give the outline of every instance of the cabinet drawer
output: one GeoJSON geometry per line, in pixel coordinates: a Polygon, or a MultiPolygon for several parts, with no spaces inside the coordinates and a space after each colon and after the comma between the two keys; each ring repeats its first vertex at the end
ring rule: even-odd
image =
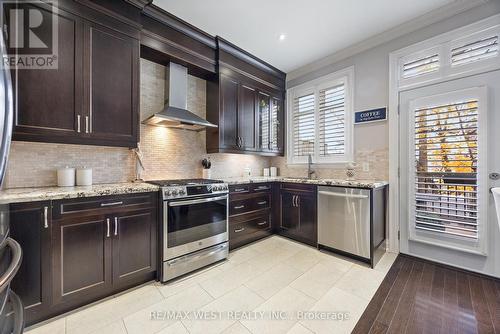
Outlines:
{"type": "Polygon", "coordinates": [[[260,183],[262,184],[252,184],[251,186],[251,190],[254,192],[264,192],[269,191],[272,189],[272,185],[268,183],[263,183],[265,184],[260,183]]]}
{"type": "Polygon", "coordinates": [[[253,203],[253,209],[255,210],[266,209],[270,207],[271,201],[271,195],[269,194],[264,194],[254,198],[253,203]]]}
{"type": "Polygon", "coordinates": [[[119,210],[125,210],[149,207],[156,205],[157,197],[157,193],[140,193],[128,195],[95,197],[82,199],[59,200],[54,201],[53,212],[53,218],[55,219],[62,218],[66,216],[75,215],[79,216],[84,215],[105,214],[119,210]]]}
{"type": "Polygon", "coordinates": [[[307,192],[315,192],[317,187],[316,185],[297,183],[282,183],[281,185],[281,189],[298,191],[307,192]]]}
{"type": "Polygon", "coordinates": [[[229,188],[229,193],[232,194],[242,193],[246,193],[250,192],[250,185],[248,184],[239,184],[235,185],[230,185],[229,188]]]}
{"type": "Polygon", "coordinates": [[[261,231],[265,230],[269,230],[271,226],[270,217],[267,213],[266,215],[261,215],[257,217],[247,221],[231,224],[230,225],[230,234],[230,239],[234,238],[238,238],[261,231]]]}
{"type": "Polygon", "coordinates": [[[254,202],[252,198],[247,198],[249,199],[246,199],[230,201],[229,206],[229,213],[232,217],[232,215],[236,215],[248,212],[253,210],[253,206],[254,202]]]}

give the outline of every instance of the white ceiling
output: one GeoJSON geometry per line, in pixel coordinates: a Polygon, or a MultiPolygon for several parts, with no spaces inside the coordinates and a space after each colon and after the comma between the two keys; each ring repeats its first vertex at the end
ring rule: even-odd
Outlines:
{"type": "Polygon", "coordinates": [[[283,71],[289,72],[371,37],[454,1],[455,0],[254,0],[250,1],[236,0],[154,0],[154,4],[175,15],[212,35],[219,35],[283,71]],[[286,38],[282,42],[279,39],[280,34],[285,34],[286,38]]]}

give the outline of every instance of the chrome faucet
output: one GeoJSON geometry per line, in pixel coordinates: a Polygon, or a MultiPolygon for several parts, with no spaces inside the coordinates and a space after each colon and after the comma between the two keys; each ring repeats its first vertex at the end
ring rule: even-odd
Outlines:
{"type": "Polygon", "coordinates": [[[312,156],[310,153],[308,156],[308,179],[312,179],[313,178],[312,176],[313,174],[316,178],[316,171],[311,168],[312,164],[312,156]]]}

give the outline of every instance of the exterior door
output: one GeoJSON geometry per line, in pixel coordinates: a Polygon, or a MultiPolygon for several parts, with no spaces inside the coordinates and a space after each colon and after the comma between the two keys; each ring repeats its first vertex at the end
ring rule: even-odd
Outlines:
{"type": "Polygon", "coordinates": [[[493,186],[500,186],[500,181],[489,180],[489,173],[500,171],[500,156],[497,143],[500,143],[500,117],[498,99],[500,95],[500,71],[491,72],[406,91],[400,93],[400,248],[403,253],[499,277],[500,245],[494,241],[500,239],[499,227],[496,221],[494,204],[488,189],[493,186]]]}

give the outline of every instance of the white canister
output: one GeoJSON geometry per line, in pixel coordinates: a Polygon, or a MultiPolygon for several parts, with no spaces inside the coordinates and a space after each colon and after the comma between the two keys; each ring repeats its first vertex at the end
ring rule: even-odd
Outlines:
{"type": "Polygon", "coordinates": [[[273,177],[277,177],[277,167],[270,167],[270,176],[273,177]]]}
{"type": "Polygon", "coordinates": [[[203,179],[210,179],[211,177],[211,170],[209,169],[203,169],[203,175],[202,173],[203,179]]]}
{"type": "Polygon", "coordinates": [[[93,169],[84,167],[82,168],[78,168],[76,172],[76,184],[79,186],[88,186],[92,185],[93,181],[92,180],[92,170],[93,169]]]}
{"type": "Polygon", "coordinates": [[[270,169],[268,168],[264,168],[263,171],[263,176],[265,177],[269,177],[270,175],[270,169]]]}
{"type": "Polygon", "coordinates": [[[75,169],[73,168],[69,168],[67,165],[65,168],[59,169],[57,171],[57,183],[59,187],[68,187],[75,186],[75,169]]]}

